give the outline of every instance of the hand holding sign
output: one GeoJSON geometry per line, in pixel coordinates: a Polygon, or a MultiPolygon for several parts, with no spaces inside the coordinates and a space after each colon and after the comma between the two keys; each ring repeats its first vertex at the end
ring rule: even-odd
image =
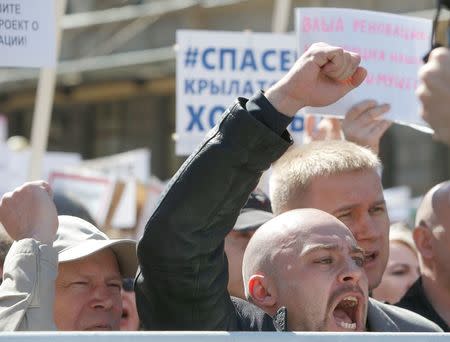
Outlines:
{"type": "Polygon", "coordinates": [[[325,106],[333,103],[358,86],[362,83],[367,73],[365,69],[359,66],[360,60],[358,55],[324,43],[316,43],[311,46],[296,62],[286,75],[266,92],[266,97],[278,111],[292,117],[302,108],[306,106],[325,106]]]}
{"type": "Polygon", "coordinates": [[[435,131],[435,137],[439,140],[450,144],[450,102],[449,98],[450,90],[450,51],[446,48],[439,48],[432,51],[427,64],[422,67],[419,72],[419,77],[421,82],[416,92],[422,104],[421,117],[430,124],[435,131]]]}
{"type": "Polygon", "coordinates": [[[46,244],[51,245],[55,238],[58,225],[57,211],[52,199],[52,190],[46,182],[40,181],[36,181],[23,184],[23,185],[12,192],[7,193],[0,199],[0,221],[11,238],[17,241],[26,238],[32,238],[46,244]]]}
{"type": "Polygon", "coordinates": [[[346,115],[341,126],[346,140],[353,142],[359,145],[371,148],[373,152],[378,154],[379,148],[379,143],[382,136],[391,125],[392,121],[381,120],[382,115],[388,112],[391,107],[387,104],[378,105],[374,100],[365,100],[353,106],[346,115]]]}

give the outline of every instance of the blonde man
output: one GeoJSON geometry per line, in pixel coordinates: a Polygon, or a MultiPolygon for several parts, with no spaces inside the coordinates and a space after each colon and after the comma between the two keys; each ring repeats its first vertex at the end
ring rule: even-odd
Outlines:
{"type": "Polygon", "coordinates": [[[368,149],[347,141],[332,141],[317,141],[310,144],[292,148],[275,163],[270,181],[270,193],[273,210],[275,215],[297,208],[316,208],[334,215],[350,228],[360,246],[365,250],[366,261],[365,268],[369,281],[369,288],[373,289],[379,284],[387,262],[389,250],[389,220],[386,209],[380,175],[381,164],[377,156],[368,149]]]}

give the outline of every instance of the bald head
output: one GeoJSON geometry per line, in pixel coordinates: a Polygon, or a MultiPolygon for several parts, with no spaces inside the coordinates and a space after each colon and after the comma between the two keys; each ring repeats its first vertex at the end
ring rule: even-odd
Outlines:
{"type": "Polygon", "coordinates": [[[416,216],[416,227],[421,226],[431,228],[438,226],[441,226],[447,229],[450,229],[450,181],[446,181],[435,186],[427,192],[418,209],[416,216]]]}
{"type": "Polygon", "coordinates": [[[315,236],[323,236],[332,237],[339,236],[339,240],[343,237],[350,239],[356,249],[356,243],[349,229],[340,221],[333,216],[320,210],[314,209],[296,209],[284,213],[272,219],[259,228],[250,241],[245,252],[243,262],[243,277],[245,286],[246,296],[249,297],[248,284],[250,277],[255,274],[262,274],[277,277],[278,266],[284,264],[283,259],[290,256],[300,254],[306,241],[315,236]]]}

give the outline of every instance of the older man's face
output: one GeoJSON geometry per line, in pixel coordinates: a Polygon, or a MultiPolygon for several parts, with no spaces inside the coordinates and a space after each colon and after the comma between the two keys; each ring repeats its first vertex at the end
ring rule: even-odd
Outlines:
{"type": "Polygon", "coordinates": [[[122,279],[115,255],[111,249],[106,249],[83,259],[59,264],[54,307],[54,316],[56,325],[59,330],[79,331],[90,330],[119,330],[122,311],[122,302],[121,295],[122,279]]]}

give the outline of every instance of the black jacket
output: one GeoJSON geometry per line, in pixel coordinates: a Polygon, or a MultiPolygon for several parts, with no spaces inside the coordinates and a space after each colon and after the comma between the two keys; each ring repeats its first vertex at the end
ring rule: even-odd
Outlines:
{"type": "Polygon", "coordinates": [[[402,298],[396,305],[397,306],[410,310],[432,321],[438,325],[446,332],[450,331],[449,327],[443,319],[439,315],[428,300],[423,288],[421,276],[419,279],[413,284],[402,298]]]}
{"type": "MultiPolygon", "coordinates": [[[[234,225],[240,210],[257,184],[262,173],[285,152],[291,143],[290,135],[285,131],[280,137],[246,111],[246,100],[240,99],[224,115],[219,125],[213,129],[198,150],[191,155],[173,178],[154,213],[148,222],[143,236],[138,245],[140,271],[136,283],[136,297],[139,314],[145,329],[162,330],[221,330],[228,331],[275,330],[272,318],[250,303],[237,299],[231,299],[227,291],[228,276],[227,261],[224,251],[224,238],[234,225]]],[[[279,325],[282,330],[286,323],[281,320],[279,325]]],[[[259,101],[252,101],[252,106],[259,101]]]]}

